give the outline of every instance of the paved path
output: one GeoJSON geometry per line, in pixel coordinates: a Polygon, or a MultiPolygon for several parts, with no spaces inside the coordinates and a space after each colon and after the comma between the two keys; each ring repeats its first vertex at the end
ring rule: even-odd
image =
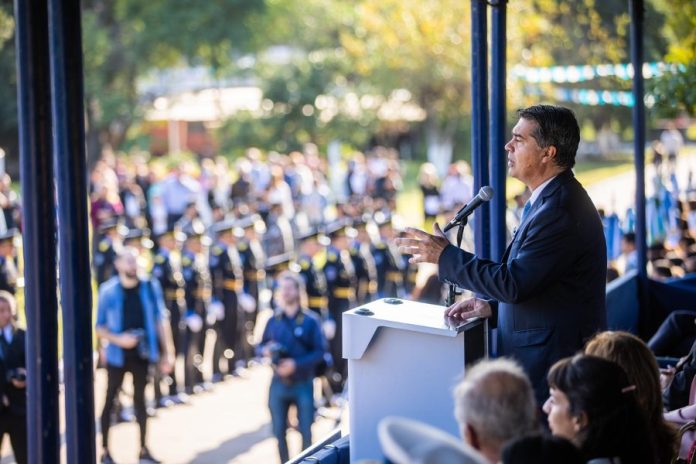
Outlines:
{"type": "MultiPolygon", "coordinates": [[[[193,463],[198,464],[270,464],[279,462],[275,441],[271,434],[270,417],[266,403],[271,371],[268,366],[256,366],[245,373],[243,377],[231,379],[216,385],[214,391],[194,396],[190,404],[159,410],[157,417],[148,421],[148,442],[153,455],[167,464],[193,463]]],[[[113,458],[120,464],[137,464],[138,440],[138,428],[134,422],[112,426],[110,439],[113,458]]],[[[315,422],[313,429],[313,440],[318,440],[328,435],[335,425],[333,420],[321,418],[315,422]]],[[[96,373],[95,391],[97,398],[97,417],[102,408],[106,374],[102,369],[96,373]]],[[[288,437],[291,456],[300,452],[301,438],[298,432],[290,431],[288,437]]],[[[10,456],[9,440],[5,439],[0,464],[7,464],[15,462],[10,456]]],[[[130,382],[127,378],[125,385],[130,389],[130,382]]],[[[96,438],[99,444],[100,435],[96,438]]],[[[337,414],[337,410],[330,411],[337,414]]]]}

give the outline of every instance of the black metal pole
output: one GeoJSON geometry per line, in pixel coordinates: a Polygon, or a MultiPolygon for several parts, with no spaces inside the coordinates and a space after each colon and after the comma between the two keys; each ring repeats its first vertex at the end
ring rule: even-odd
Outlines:
{"type": "Polygon", "coordinates": [[[492,25],[491,62],[491,127],[490,136],[491,178],[490,183],[495,192],[491,206],[491,258],[498,262],[502,257],[506,248],[506,183],[507,157],[504,147],[506,136],[506,8],[507,0],[497,0],[492,9],[491,19],[492,25]]]}
{"type": "Polygon", "coordinates": [[[51,147],[51,104],[49,62],[46,52],[48,45],[48,12],[46,2],[41,0],[15,0],[16,35],[20,161],[20,176],[23,204],[23,248],[25,284],[24,291],[27,332],[26,347],[28,376],[27,393],[28,462],[53,464],[59,461],[59,425],[58,322],[56,280],[55,204],[51,147]]]}
{"type": "MultiPolygon", "coordinates": [[[[474,177],[474,187],[473,192],[478,192],[481,187],[487,183],[489,178],[488,160],[488,95],[487,62],[487,6],[485,0],[471,0],[472,42],[472,136],[472,169],[474,177]]],[[[488,205],[484,204],[475,211],[474,234],[476,255],[482,258],[488,258],[490,254],[490,214],[488,205]]]]}
{"type": "Polygon", "coordinates": [[[635,226],[638,267],[639,276],[647,276],[646,264],[647,260],[646,209],[645,190],[645,118],[644,95],[644,81],[642,72],[643,62],[643,42],[644,4],[643,0],[629,0],[629,9],[631,17],[630,34],[630,52],[634,73],[632,91],[633,89],[634,104],[632,114],[632,119],[634,131],[634,158],[636,177],[636,190],[635,194],[636,222],[635,226]]]}
{"type": "Polygon", "coordinates": [[[80,4],[79,0],[49,0],[49,18],[52,96],[52,106],[54,125],[54,151],[56,171],[61,304],[63,317],[64,375],[65,383],[65,432],[68,463],[90,464],[95,462],[95,416],[94,412],[92,322],[91,278],[89,257],[88,232],[86,154],[84,124],[83,81],[80,4]]]}

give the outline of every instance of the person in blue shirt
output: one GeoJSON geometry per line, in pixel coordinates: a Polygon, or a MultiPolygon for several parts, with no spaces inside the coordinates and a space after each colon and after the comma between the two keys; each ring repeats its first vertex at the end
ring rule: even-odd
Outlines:
{"type": "Polygon", "coordinates": [[[278,447],[281,463],[289,460],[288,448],[286,438],[288,411],[291,404],[296,404],[300,432],[302,436],[303,450],[311,445],[311,427],[314,417],[313,382],[317,365],[323,360],[326,352],[326,342],[322,333],[319,320],[316,315],[307,309],[307,299],[302,278],[296,272],[286,271],[277,276],[277,299],[278,309],[275,316],[269,320],[264,330],[261,342],[257,348],[257,353],[270,359],[274,370],[269,392],[269,408],[271,413],[273,434],[278,441],[278,447]]]}
{"type": "Polygon", "coordinates": [[[159,363],[163,373],[168,375],[172,371],[174,356],[172,336],[160,285],[157,279],[142,278],[139,274],[137,249],[126,247],[121,250],[115,261],[117,275],[106,281],[99,287],[96,329],[97,336],[106,341],[107,389],[101,421],[103,453],[101,463],[114,463],[108,451],[108,436],[110,425],[111,411],[126,372],[130,372],[133,379],[133,394],[136,416],[140,429],[140,462],[157,462],[150,454],[146,446],[146,431],[147,413],[145,403],[145,391],[150,363],[159,363]],[[164,347],[164,353],[160,357],[160,346],[164,347]]]}

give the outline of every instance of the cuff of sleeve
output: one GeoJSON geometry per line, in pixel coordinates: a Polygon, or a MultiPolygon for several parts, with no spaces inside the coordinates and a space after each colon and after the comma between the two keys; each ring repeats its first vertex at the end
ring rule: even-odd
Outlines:
{"type": "Polygon", "coordinates": [[[490,318],[489,319],[489,325],[490,329],[497,328],[498,314],[498,301],[494,300],[487,300],[491,308],[492,313],[490,318]]]}

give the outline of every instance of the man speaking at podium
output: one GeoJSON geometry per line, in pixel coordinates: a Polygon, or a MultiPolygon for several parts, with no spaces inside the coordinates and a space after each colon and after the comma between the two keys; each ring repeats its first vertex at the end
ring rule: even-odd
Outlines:
{"type": "Polygon", "coordinates": [[[602,225],[597,211],[589,197],[572,172],[580,137],[578,123],[573,113],[567,108],[545,105],[537,105],[518,111],[519,120],[512,130],[512,138],[506,145],[509,175],[522,181],[531,191],[531,197],[525,206],[519,227],[499,263],[479,258],[450,244],[439,226],[434,224],[435,236],[416,229],[408,229],[408,237],[397,241],[401,251],[413,255],[412,262],[419,263],[426,262],[439,264],[439,279],[484,296],[456,302],[445,311],[447,316],[460,319],[476,317],[490,318],[492,326],[498,328],[498,355],[514,357],[522,364],[532,381],[538,403],[542,404],[548,394],[546,375],[553,362],[577,352],[592,334],[604,328],[606,323],[605,294],[607,259],[602,225]]]}

